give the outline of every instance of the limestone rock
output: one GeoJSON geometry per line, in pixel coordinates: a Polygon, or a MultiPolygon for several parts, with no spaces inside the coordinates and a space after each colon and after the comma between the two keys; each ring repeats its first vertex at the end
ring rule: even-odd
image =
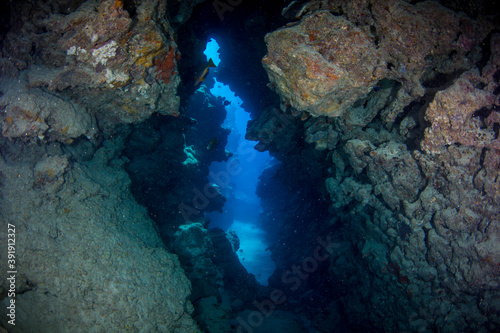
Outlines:
{"type": "Polygon", "coordinates": [[[500,123],[500,118],[497,111],[492,112],[487,119],[481,119],[480,114],[476,114],[482,109],[486,110],[490,108],[494,105],[500,105],[500,101],[497,96],[487,91],[475,88],[474,84],[481,81],[478,70],[474,70],[463,74],[453,85],[445,90],[438,92],[426,112],[426,119],[431,122],[431,126],[425,130],[425,138],[422,142],[421,145],[424,150],[431,153],[439,153],[444,146],[458,143],[467,146],[471,146],[481,148],[500,149],[500,142],[496,136],[493,127],[500,123]]]}
{"type": "Polygon", "coordinates": [[[2,116],[0,122],[2,130],[2,135],[9,138],[38,139],[44,141],[57,141],[70,143],[75,139],[83,136],[92,140],[97,133],[97,126],[94,116],[89,113],[88,110],[78,103],[72,103],[56,95],[45,92],[40,88],[27,89],[26,84],[22,79],[17,81],[4,81],[1,85],[4,95],[0,97],[0,101],[5,107],[5,111],[2,116]]]}
{"type": "MultiPolygon", "coordinates": [[[[86,332],[94,330],[105,331],[138,331],[192,333],[198,329],[190,316],[193,308],[189,300],[190,284],[183,271],[176,256],[167,251],[145,209],[137,204],[128,189],[131,180],[119,165],[107,165],[107,160],[98,157],[83,163],[72,163],[63,154],[44,157],[33,165],[45,147],[30,145],[35,157],[26,156],[28,147],[20,144],[9,147],[21,151],[24,159],[9,159],[13,155],[3,144],[1,153],[6,159],[0,158],[0,173],[6,177],[2,179],[1,226],[7,230],[7,223],[15,225],[17,237],[16,252],[17,275],[16,288],[16,326],[8,325],[4,315],[0,322],[12,332],[86,332]],[[42,176],[47,185],[59,182],[57,192],[46,190],[45,186],[33,186],[28,183],[37,184],[36,175],[42,176]]],[[[7,233],[0,233],[0,242],[7,244],[7,233]]],[[[7,262],[7,251],[0,253],[1,261],[7,262]]],[[[108,144],[100,150],[112,150],[117,146],[108,144]]],[[[6,279],[3,271],[1,287],[6,288],[6,279]]],[[[10,298],[3,298],[1,302],[4,307],[10,298]]],[[[98,155],[114,155],[109,151],[98,155]]]]}
{"type": "Polygon", "coordinates": [[[100,128],[107,130],[120,123],[136,123],[148,118],[155,112],[171,115],[178,115],[179,99],[175,93],[180,80],[177,70],[177,62],[180,56],[173,38],[173,31],[165,17],[167,2],[156,0],[126,3],[114,0],[98,1],[92,0],[85,2],[66,15],[47,12],[39,3],[34,5],[33,12],[42,11],[41,15],[35,15],[20,22],[24,26],[17,31],[12,31],[7,34],[5,44],[6,56],[26,65],[17,69],[26,74],[29,88],[41,88],[74,104],[78,104],[99,119],[100,128]],[[30,40],[29,45],[25,45],[25,40],[30,40]]]}
{"type": "Polygon", "coordinates": [[[317,11],[305,17],[297,24],[282,28],[267,35],[268,54],[262,60],[264,67],[267,71],[271,82],[283,99],[294,108],[310,113],[315,116],[326,116],[333,117],[342,115],[358,99],[367,95],[376,84],[385,71],[385,64],[372,39],[363,31],[342,17],[336,17],[325,11],[317,11]]]}

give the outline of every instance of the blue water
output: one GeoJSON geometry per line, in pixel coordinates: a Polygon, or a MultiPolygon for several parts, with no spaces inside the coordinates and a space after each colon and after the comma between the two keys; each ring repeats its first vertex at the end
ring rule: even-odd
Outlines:
{"type": "Polygon", "coordinates": [[[207,58],[207,60],[211,58],[215,65],[218,66],[221,60],[220,59],[218,49],[219,51],[219,46],[215,39],[211,38],[206,44],[206,48],[203,53],[204,53],[207,58]]]}
{"type": "MultiPolygon", "coordinates": [[[[256,194],[256,188],[260,174],[272,159],[267,152],[259,152],[254,149],[255,143],[245,139],[246,126],[251,117],[242,107],[243,101],[231,90],[229,86],[216,80],[216,71],[211,75],[211,80],[207,80],[204,84],[208,86],[212,95],[222,97],[226,105],[227,116],[223,126],[231,130],[225,149],[234,155],[225,162],[213,162],[209,168],[212,175],[224,174],[229,176],[228,180],[219,186],[227,200],[222,213],[215,212],[207,214],[211,221],[210,228],[218,227],[224,230],[233,229],[240,239],[240,248],[237,252],[240,261],[249,273],[254,274],[258,282],[264,285],[268,284],[267,279],[274,273],[275,266],[272,260],[270,251],[266,251],[269,245],[265,242],[266,232],[259,227],[259,216],[262,211],[259,198],[256,194]]],[[[208,43],[204,54],[217,65],[221,62],[218,52],[219,48],[213,37],[208,43]]]]}

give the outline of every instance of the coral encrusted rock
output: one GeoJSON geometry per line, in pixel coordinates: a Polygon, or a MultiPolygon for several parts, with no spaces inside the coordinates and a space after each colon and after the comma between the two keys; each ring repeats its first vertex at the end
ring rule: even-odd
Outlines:
{"type": "MultiPolygon", "coordinates": [[[[500,332],[500,229],[499,225],[500,189],[500,99],[500,39],[498,20],[485,11],[480,15],[466,16],[469,6],[457,2],[419,1],[314,0],[301,3],[300,22],[292,23],[267,35],[268,56],[262,61],[271,81],[270,86],[280,95],[282,112],[295,120],[294,127],[281,122],[302,158],[281,157],[275,184],[291,189],[290,204],[283,201],[267,208],[274,213],[272,223],[280,240],[274,243],[273,254],[277,267],[290,267],[288,258],[309,251],[305,236],[331,234],[353,245],[354,252],[346,252],[330,260],[327,274],[316,274],[305,298],[318,293],[313,302],[343,315],[342,321],[315,317],[340,331],[433,332],[500,332]],[[294,170],[294,174],[321,177],[330,196],[328,216],[315,219],[310,216],[320,210],[315,199],[306,199],[304,192],[314,186],[312,180],[302,185],[299,177],[279,174],[285,170],[294,170]],[[289,232],[294,221],[307,226],[307,232],[289,232]],[[329,168],[312,172],[318,162],[329,168]],[[283,244],[295,248],[287,256],[283,244]],[[293,214],[287,215],[279,205],[287,207],[293,214]],[[306,211],[304,201],[316,208],[306,211]],[[328,155],[312,155],[311,150],[328,155]]],[[[252,139],[260,140],[264,147],[284,146],[283,136],[275,135],[280,126],[269,126],[267,111],[263,110],[257,119],[252,121],[252,139]]],[[[477,1],[473,4],[483,9],[489,2],[477,1]]],[[[317,310],[308,313],[310,319],[317,316],[317,310]]],[[[279,271],[273,276],[277,282],[281,276],[279,271]]]]}
{"type": "MultiPolygon", "coordinates": [[[[2,141],[0,161],[0,222],[0,226],[5,230],[15,227],[16,309],[15,326],[7,324],[5,315],[1,315],[0,326],[8,327],[11,333],[76,332],[148,332],[193,333],[199,331],[191,317],[193,307],[189,301],[190,283],[183,271],[176,256],[167,251],[144,207],[138,205],[129,191],[130,181],[119,160],[116,142],[106,142],[94,155],[90,161],[78,163],[69,160],[56,143],[49,148],[27,144],[14,144],[2,141]]],[[[2,265],[0,288],[2,292],[9,289],[5,266],[2,265]]],[[[7,251],[0,251],[0,261],[7,264],[7,251]]],[[[1,232],[0,244],[7,244],[7,232],[1,232]]],[[[10,298],[2,296],[0,302],[2,307],[7,307],[10,298]]]]}
{"type": "Polygon", "coordinates": [[[305,16],[297,23],[292,23],[271,33],[266,36],[268,53],[262,61],[272,85],[282,98],[283,112],[288,106],[315,116],[343,117],[353,124],[366,125],[380,112],[385,121],[394,122],[403,109],[413,101],[425,95],[424,81],[431,82],[441,75],[450,75],[469,68],[472,57],[478,52],[475,46],[486,38],[493,25],[480,18],[474,20],[452,11],[436,2],[424,1],[414,5],[403,1],[391,0],[370,3],[363,1],[318,1],[331,11],[321,10],[313,11],[305,16]],[[387,89],[397,81],[398,89],[394,91],[387,89]],[[342,14],[335,17],[332,12],[342,14]]]}
{"type": "MultiPolygon", "coordinates": [[[[155,0],[141,1],[137,3],[111,0],[101,1],[89,0],[65,15],[54,12],[38,3],[33,4],[31,17],[12,18],[20,28],[7,33],[4,43],[3,63],[7,74],[26,81],[27,94],[36,95],[40,93],[30,89],[39,88],[74,105],[77,113],[89,113],[97,118],[100,128],[105,130],[117,124],[140,122],[148,118],[155,112],[166,115],[178,115],[179,99],[175,92],[180,81],[177,70],[177,62],[180,57],[169,22],[165,18],[167,1],[155,0]]],[[[43,128],[31,131],[21,122],[17,124],[18,117],[12,116],[1,120],[3,128],[11,126],[25,132],[28,137],[39,135],[43,128]]],[[[73,124],[63,124],[62,131],[68,125],[67,136],[74,137],[73,124]]],[[[27,108],[27,112],[34,115],[36,110],[27,108]]],[[[79,133],[86,134],[90,128],[84,128],[79,133]]],[[[47,111],[41,115],[44,121],[47,116],[47,111]]]]}
{"type": "Polygon", "coordinates": [[[299,24],[285,27],[266,35],[266,42],[268,46],[268,53],[262,60],[264,67],[267,71],[271,82],[276,88],[280,95],[293,107],[299,110],[308,112],[316,116],[340,116],[359,98],[368,94],[381,78],[385,71],[386,65],[373,41],[366,33],[344,18],[334,16],[327,11],[317,11],[301,20],[299,24]]]}
{"type": "Polygon", "coordinates": [[[431,122],[431,126],[425,130],[425,138],[421,143],[422,148],[427,152],[434,153],[439,153],[445,145],[459,144],[481,148],[500,149],[500,142],[494,129],[500,123],[500,119],[498,111],[489,112],[494,105],[500,105],[500,99],[492,93],[482,89],[476,89],[473,85],[482,81],[477,69],[463,74],[452,86],[445,90],[438,92],[426,112],[426,118],[431,122]],[[480,111],[484,109],[490,115],[482,119],[480,111]]]}

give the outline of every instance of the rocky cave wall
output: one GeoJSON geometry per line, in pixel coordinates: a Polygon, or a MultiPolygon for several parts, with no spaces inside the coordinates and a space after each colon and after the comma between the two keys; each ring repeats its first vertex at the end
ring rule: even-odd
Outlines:
{"type": "MultiPolygon", "coordinates": [[[[221,101],[201,90],[190,96],[180,87],[179,64],[181,54],[175,40],[177,31],[185,22],[198,1],[59,1],[21,1],[7,5],[8,24],[2,25],[0,99],[0,176],[2,226],[7,228],[8,223],[16,226],[18,275],[16,283],[18,324],[13,328],[2,319],[1,325],[14,332],[102,331],[195,332],[201,329],[210,332],[230,332],[229,318],[252,302],[263,290],[241,265],[236,255],[239,241],[235,235],[218,230],[208,230],[203,212],[222,208],[224,199],[207,179],[210,161],[222,161],[231,156],[224,149],[229,131],[220,127],[226,115],[221,101]],[[207,147],[215,137],[216,146],[207,147]]],[[[2,279],[0,294],[2,305],[9,301],[7,279],[2,279]]],[[[195,47],[181,40],[187,47],[182,52],[195,53],[195,47]]],[[[6,253],[2,252],[0,260],[6,262],[6,253]]],[[[7,233],[2,233],[2,244],[6,241],[7,233]]]]}
{"type": "MultiPolygon", "coordinates": [[[[295,165],[304,177],[321,177],[330,199],[330,219],[308,221],[307,209],[299,209],[301,198],[290,197],[290,205],[308,229],[319,235],[331,234],[337,244],[332,251],[327,274],[298,275],[312,292],[312,303],[328,304],[310,315],[313,325],[321,331],[326,323],[351,330],[414,331],[494,331],[500,328],[500,293],[498,281],[500,258],[498,207],[500,150],[498,138],[499,116],[500,71],[498,17],[488,17],[478,4],[473,18],[451,8],[468,9],[457,3],[444,2],[449,8],[435,2],[427,1],[415,3],[392,1],[311,1],[291,14],[299,20],[266,35],[268,52],[262,61],[271,81],[270,85],[281,97],[280,111],[269,107],[250,125],[248,137],[260,141],[258,147],[272,152],[294,147],[297,155],[310,156],[311,168],[300,166],[300,159],[281,156],[283,164],[295,165]],[[318,288],[311,287],[311,279],[317,281],[318,288]],[[324,154],[312,154],[311,148],[324,154]]],[[[299,242],[304,236],[304,232],[292,233],[287,215],[274,214],[281,238],[273,253],[278,268],[273,280],[289,291],[283,274],[301,260],[297,253],[307,257],[315,246],[308,242],[299,242]],[[291,244],[292,251],[283,244],[291,244]]],[[[301,183],[294,177],[280,180],[285,189],[301,183]]],[[[296,299],[303,298],[306,288],[290,293],[296,299]]]]}
{"type": "MultiPolygon", "coordinates": [[[[282,11],[287,21],[296,21],[266,36],[268,54],[261,62],[282,104],[272,106],[273,96],[261,89],[247,89],[251,113],[260,115],[251,122],[247,137],[258,141],[257,150],[269,150],[282,161],[282,167],[263,174],[259,191],[267,203],[265,220],[280,240],[271,248],[278,268],[271,283],[288,291],[285,309],[305,313],[311,328],[327,332],[333,325],[346,330],[422,331],[494,330],[500,327],[498,212],[499,173],[498,112],[500,39],[497,22],[484,15],[492,11],[482,2],[426,2],[411,3],[393,0],[385,2],[367,1],[325,1],[295,2],[282,11]],[[281,275],[315,251],[319,235],[332,239],[330,258],[300,282],[303,289],[292,290],[281,275]]],[[[187,68],[177,67],[181,56],[177,43],[202,51],[202,37],[181,33],[192,10],[202,31],[206,27],[194,5],[200,1],[68,1],[10,2],[10,25],[3,24],[0,65],[0,177],[2,228],[9,223],[17,225],[19,274],[17,280],[19,332],[88,331],[88,325],[106,330],[135,331],[193,332],[198,329],[191,315],[205,331],[231,331],[230,318],[269,291],[259,288],[236,260],[237,238],[220,230],[210,231],[200,214],[178,229],[183,220],[175,205],[193,198],[193,189],[206,184],[206,168],[210,160],[228,158],[222,150],[211,156],[204,152],[209,134],[190,133],[200,115],[180,108],[179,73],[191,78],[196,62],[185,55],[187,68]]],[[[278,25],[283,21],[268,22],[277,9],[245,3],[220,22],[220,32],[242,43],[253,33],[278,25]],[[224,21],[244,21],[245,9],[254,13],[242,28],[224,32],[224,21]]],[[[259,75],[244,76],[243,68],[255,68],[251,58],[264,50],[257,40],[251,46],[235,43],[232,55],[251,48],[224,73],[242,90],[262,82],[259,75]]],[[[6,279],[2,279],[1,304],[8,302],[6,279]]],[[[207,209],[217,209],[222,203],[214,199],[207,209]]],[[[193,88],[180,87],[182,98],[193,88]]],[[[6,262],[5,252],[0,252],[0,262],[6,262]]]]}
{"type": "MultiPolygon", "coordinates": [[[[144,207],[137,204],[130,192],[130,180],[123,168],[125,161],[119,157],[124,139],[108,140],[97,151],[87,150],[93,157],[85,161],[76,161],[63,144],[38,145],[7,142],[1,143],[1,205],[2,227],[7,228],[7,224],[13,225],[16,231],[15,258],[16,279],[15,284],[16,301],[15,326],[7,324],[8,317],[2,316],[1,325],[11,332],[87,332],[93,330],[135,332],[142,330],[170,332],[193,332],[198,328],[189,315],[194,311],[189,299],[191,288],[177,257],[167,251],[144,207]]],[[[9,301],[6,293],[10,288],[6,276],[7,253],[1,253],[2,267],[1,302],[6,308],[9,301]]],[[[1,243],[7,245],[7,232],[2,232],[1,243]]]]}
{"type": "Polygon", "coordinates": [[[135,126],[128,138],[123,154],[130,160],[125,167],[132,179],[132,191],[139,203],[145,206],[158,224],[165,239],[171,239],[179,225],[196,220],[204,221],[203,214],[208,211],[221,210],[225,200],[207,177],[209,173],[208,168],[211,162],[227,160],[229,155],[224,149],[229,131],[221,126],[226,114],[222,101],[202,92],[197,92],[188,100],[181,116],[177,118],[171,117],[153,116],[149,120],[135,126]],[[212,150],[206,148],[215,137],[217,144],[212,150]]]}
{"type": "MultiPolygon", "coordinates": [[[[193,332],[199,329],[191,317],[195,310],[190,301],[191,285],[176,255],[167,249],[152,215],[134,199],[134,174],[130,172],[133,160],[122,153],[130,148],[134,139],[143,139],[146,144],[135,148],[154,151],[156,140],[173,140],[163,147],[175,147],[177,170],[181,175],[189,175],[188,167],[182,163],[187,157],[182,134],[189,125],[190,118],[180,116],[177,89],[180,79],[177,68],[180,57],[174,38],[174,31],[166,19],[167,1],[60,1],[11,1],[3,13],[1,50],[0,65],[0,180],[2,229],[14,224],[16,231],[16,326],[11,326],[2,315],[1,325],[11,332],[71,332],[108,331],[193,332]],[[145,138],[137,134],[141,128],[157,128],[145,138]]],[[[0,253],[2,269],[0,291],[2,307],[9,302],[6,275],[7,251],[0,253]]],[[[195,3],[187,4],[182,1],[175,12],[187,16],[195,3]]],[[[192,190],[192,182],[186,182],[182,194],[192,190]]],[[[7,232],[1,232],[1,244],[7,244],[7,232]]]]}

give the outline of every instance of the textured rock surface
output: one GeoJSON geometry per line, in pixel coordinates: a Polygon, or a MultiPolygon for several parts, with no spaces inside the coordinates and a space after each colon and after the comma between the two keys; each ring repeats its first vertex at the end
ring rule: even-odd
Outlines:
{"type": "Polygon", "coordinates": [[[294,129],[298,129],[297,121],[291,115],[284,113],[277,108],[273,107],[262,110],[258,118],[249,121],[246,137],[249,140],[259,141],[255,147],[259,151],[269,150],[275,152],[287,153],[294,151],[295,146],[293,145],[294,137],[294,129]]]}
{"type": "Polygon", "coordinates": [[[500,101],[498,96],[486,90],[473,87],[481,82],[487,82],[486,78],[480,77],[478,69],[463,74],[452,86],[437,93],[426,112],[426,119],[431,122],[431,126],[425,130],[425,138],[421,145],[426,152],[437,153],[445,146],[458,143],[465,146],[471,146],[479,148],[500,149],[500,143],[493,127],[500,125],[500,113],[496,111],[489,112],[493,105],[500,106],[500,101]],[[486,117],[481,114],[481,110],[490,115],[486,117]]]}
{"type": "MultiPolygon", "coordinates": [[[[130,180],[122,168],[123,161],[116,159],[121,144],[119,140],[105,143],[88,162],[78,163],[70,160],[57,143],[49,147],[16,145],[2,141],[0,165],[2,202],[1,209],[2,228],[7,228],[7,222],[16,226],[16,260],[18,273],[16,283],[16,326],[7,325],[3,316],[0,322],[12,332],[68,332],[111,331],[135,332],[144,330],[154,332],[195,332],[197,328],[190,316],[193,308],[189,301],[190,285],[181,268],[176,256],[167,252],[144,208],[136,203],[129,192],[130,180]]],[[[2,273],[1,290],[7,290],[5,269],[2,273]]],[[[2,244],[6,244],[7,232],[0,234],[2,244]]],[[[1,251],[0,260],[7,262],[6,251],[1,251]]],[[[1,303],[5,306],[10,298],[4,298],[1,303]]]]}
{"type": "MultiPolygon", "coordinates": [[[[181,58],[173,38],[173,30],[166,18],[166,1],[94,1],[21,1],[8,3],[7,23],[2,21],[0,70],[0,212],[3,229],[10,223],[16,226],[17,237],[16,326],[8,325],[3,315],[0,326],[8,327],[10,332],[115,332],[195,332],[200,330],[191,317],[194,309],[189,299],[191,287],[175,255],[168,251],[146,209],[137,203],[130,192],[131,181],[125,170],[126,158],[120,158],[130,128],[127,124],[144,122],[154,113],[175,116],[179,127],[187,126],[179,116],[177,61],[181,58]]],[[[3,269],[0,290],[2,304],[7,304],[5,270],[3,269]]],[[[184,3],[183,12],[189,12],[193,3],[184,3]]],[[[182,154],[185,144],[181,138],[177,143],[182,154]]],[[[6,243],[6,233],[2,232],[0,242],[6,243]]],[[[0,260],[6,262],[6,252],[2,252],[0,260]]]]}
{"type": "Polygon", "coordinates": [[[383,78],[401,83],[400,89],[394,93],[399,97],[380,104],[371,113],[381,112],[386,122],[393,122],[406,105],[425,94],[423,83],[434,79],[437,73],[448,74],[470,67],[470,56],[474,54],[473,46],[482,41],[491,29],[491,24],[480,20],[476,21],[457,14],[435,2],[427,1],[413,5],[402,1],[392,0],[384,2],[373,2],[368,10],[368,2],[322,1],[322,6],[333,12],[345,13],[346,17],[333,15],[326,10],[314,11],[304,17],[296,24],[292,24],[267,35],[268,53],[263,60],[263,66],[267,71],[271,82],[281,97],[283,112],[288,107],[307,112],[315,116],[323,115],[333,117],[347,113],[347,117],[364,118],[366,110],[359,108],[355,101],[365,101],[367,96],[383,78]]]}
{"type": "MultiPolygon", "coordinates": [[[[276,192],[267,184],[266,190],[282,198],[271,198],[261,189],[260,194],[275,204],[266,207],[282,217],[269,228],[281,237],[272,250],[278,270],[271,280],[286,287],[281,275],[301,258],[290,259],[298,252],[307,254],[315,237],[331,233],[337,240],[350,242],[350,249],[331,257],[327,274],[312,274],[302,282],[311,290],[309,295],[330,314],[323,317],[311,312],[311,324],[319,330],[324,320],[348,331],[476,331],[485,332],[498,330],[500,326],[499,244],[498,209],[500,148],[498,144],[499,108],[499,35],[492,31],[493,24],[480,17],[473,19],[430,1],[413,4],[403,1],[372,2],[364,1],[321,1],[311,3],[301,21],[267,35],[268,55],[263,61],[274,89],[280,94],[283,119],[293,118],[287,122],[269,122],[269,112],[265,112],[251,123],[250,135],[271,151],[281,146],[296,147],[301,156],[308,156],[309,166],[302,165],[298,158],[279,155],[283,163],[272,180],[281,185],[276,192]],[[338,66],[338,61],[347,60],[346,67],[361,68],[360,59],[380,56],[375,63],[385,66],[370,82],[348,72],[325,71],[338,66]],[[323,177],[330,200],[330,215],[322,218],[316,206],[319,199],[311,195],[308,187],[312,182],[303,182],[296,174],[304,178],[323,177]],[[318,56],[317,41],[329,49],[325,54],[340,54],[335,60],[318,56]],[[339,112],[337,101],[345,92],[351,92],[348,105],[339,112]],[[319,27],[317,36],[305,33],[309,27],[319,27]],[[344,32],[320,24],[328,19],[332,27],[345,27],[344,32]],[[343,74],[335,80],[327,79],[326,72],[343,74]],[[321,154],[310,154],[311,149],[328,154],[325,163],[321,154]],[[342,58],[344,48],[347,54],[356,48],[355,56],[342,58]],[[344,313],[347,323],[335,317],[335,313],[344,313]],[[328,89],[330,93],[319,93],[316,84],[328,89]],[[355,91],[352,83],[366,83],[355,91]],[[287,205],[289,212],[278,209],[278,205],[287,205]],[[316,168],[324,162],[330,169],[316,168]],[[299,207],[309,196],[308,206],[299,207]],[[304,54],[310,54],[310,62],[304,60],[304,54]],[[319,12],[313,3],[321,3],[319,12]]],[[[301,293],[287,296],[304,303],[301,293]]],[[[265,182],[273,182],[267,174],[265,182]]]]}
{"type": "Polygon", "coordinates": [[[280,29],[266,36],[266,42],[268,46],[268,54],[264,57],[263,62],[271,81],[286,103],[299,110],[306,111],[314,115],[338,116],[343,114],[359,97],[368,94],[383,74],[387,65],[381,60],[381,55],[368,35],[347,20],[341,17],[336,17],[325,11],[318,11],[306,17],[297,25],[280,29]]]}
{"type": "Polygon", "coordinates": [[[202,223],[192,223],[181,226],[176,233],[173,244],[175,251],[179,256],[187,275],[192,282],[194,287],[191,299],[196,308],[196,321],[209,333],[226,332],[232,332],[229,320],[232,316],[232,311],[237,311],[243,304],[248,303],[264,291],[264,287],[259,286],[254,276],[249,274],[238,260],[226,233],[220,229],[207,230],[202,223]],[[239,307],[233,304],[242,303],[239,307]]]}
{"type": "MultiPolygon", "coordinates": [[[[52,12],[40,3],[31,5],[32,16],[26,17],[22,16],[16,24],[20,25],[18,30],[12,30],[6,36],[4,44],[4,68],[12,70],[6,72],[15,78],[20,73],[27,83],[27,88],[37,87],[70,103],[80,118],[87,113],[97,118],[101,129],[108,129],[117,124],[139,122],[146,119],[153,113],[177,115],[179,101],[176,95],[176,88],[180,81],[176,69],[179,57],[169,24],[164,18],[166,2],[157,0],[143,1],[139,3],[127,2],[108,0],[85,2],[66,15],[52,12]],[[82,108],[88,111],[79,112],[82,108]]],[[[7,135],[35,137],[47,129],[41,127],[31,131],[26,126],[26,121],[20,121],[15,114],[2,119],[2,128],[11,127],[19,129],[7,135]]],[[[94,131],[87,121],[69,119],[63,126],[68,126],[66,136],[74,136],[73,127],[88,125],[80,130],[84,134],[94,131]]],[[[22,109],[35,116],[41,112],[41,124],[48,117],[59,118],[46,109],[30,109],[26,102],[22,109]]],[[[28,90],[26,99],[36,98],[40,90],[28,90]]],[[[51,132],[60,131],[57,124],[49,125],[51,132]]],[[[16,106],[7,100],[9,111],[16,106]]]]}
{"type": "Polygon", "coordinates": [[[70,143],[75,139],[83,136],[89,139],[93,139],[97,133],[97,127],[94,116],[79,104],[69,102],[62,98],[44,91],[38,88],[29,89],[24,77],[17,80],[3,80],[0,88],[4,95],[0,97],[0,102],[4,107],[2,126],[2,135],[9,138],[36,139],[47,141],[58,141],[70,143]]]}

